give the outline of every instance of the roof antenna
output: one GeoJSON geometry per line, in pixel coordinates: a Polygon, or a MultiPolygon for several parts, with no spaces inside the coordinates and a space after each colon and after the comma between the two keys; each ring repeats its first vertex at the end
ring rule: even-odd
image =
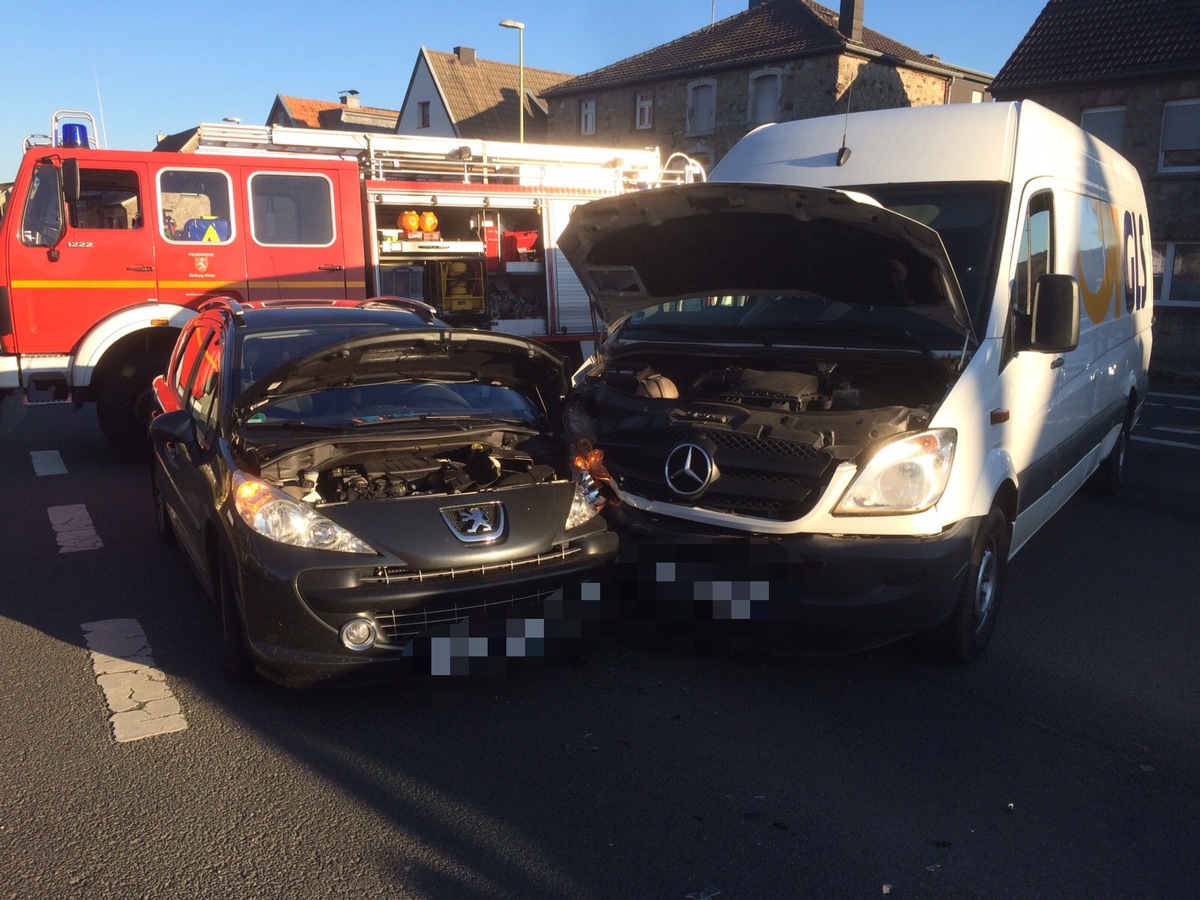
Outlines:
{"type": "Polygon", "coordinates": [[[849,84],[847,91],[847,107],[843,133],[842,144],[836,155],[836,165],[840,167],[846,164],[851,155],[851,150],[846,144],[846,139],[848,127],[848,120],[850,113],[852,100],[853,80],[849,84]]]}

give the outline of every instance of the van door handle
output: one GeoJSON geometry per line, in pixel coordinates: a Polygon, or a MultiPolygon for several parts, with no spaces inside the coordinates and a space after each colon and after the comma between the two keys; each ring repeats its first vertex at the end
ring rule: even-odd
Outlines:
{"type": "Polygon", "coordinates": [[[1063,366],[1065,361],[1062,357],[1059,357],[1054,359],[1051,363],[1050,368],[1055,369],[1059,368],[1063,366]]]}
{"type": "Polygon", "coordinates": [[[322,265],[318,267],[320,271],[326,271],[330,272],[341,271],[343,270],[343,266],[339,265],[322,265]]]}
{"type": "Polygon", "coordinates": [[[153,266],[145,265],[135,265],[131,266],[127,266],[127,270],[133,272],[149,272],[153,271],[153,266]]]}

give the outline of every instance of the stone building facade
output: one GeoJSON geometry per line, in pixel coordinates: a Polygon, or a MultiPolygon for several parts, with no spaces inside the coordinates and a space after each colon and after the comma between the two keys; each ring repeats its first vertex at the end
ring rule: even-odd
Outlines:
{"type": "Polygon", "coordinates": [[[748,10],[669,43],[558,85],[543,94],[548,109],[548,142],[659,148],[665,157],[676,150],[710,166],[747,132],[760,124],[854,111],[986,99],[989,75],[945,64],[862,26],[863,0],[843,0],[839,13],[808,0],[750,0],[748,10]]]}

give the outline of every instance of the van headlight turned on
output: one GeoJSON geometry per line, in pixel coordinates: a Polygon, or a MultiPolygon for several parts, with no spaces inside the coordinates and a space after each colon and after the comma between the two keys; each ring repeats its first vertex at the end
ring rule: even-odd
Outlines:
{"type": "Polygon", "coordinates": [[[880,515],[917,513],[928,509],[938,502],[947,484],[953,459],[957,432],[952,429],[936,429],[898,437],[881,444],[870,457],[833,510],[835,515],[880,515]]]}
{"type": "Polygon", "coordinates": [[[312,507],[259,480],[235,474],[233,486],[235,508],[245,524],[261,536],[277,542],[304,548],[356,553],[377,553],[372,547],[345,529],[316,512],[312,507]]]}

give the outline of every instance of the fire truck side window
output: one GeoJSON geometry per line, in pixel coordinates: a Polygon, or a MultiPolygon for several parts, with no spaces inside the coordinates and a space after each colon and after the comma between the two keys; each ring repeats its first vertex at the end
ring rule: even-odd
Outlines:
{"type": "Polygon", "coordinates": [[[250,180],[250,198],[252,214],[252,233],[256,243],[268,245],[329,246],[333,241],[333,197],[332,184],[325,175],[255,173],[250,180]]]}
{"type": "Polygon", "coordinates": [[[97,169],[80,167],[80,196],[78,201],[68,205],[68,220],[71,227],[85,229],[131,230],[142,227],[142,205],[137,174],[133,171],[110,169],[97,169]]]}
{"type": "Polygon", "coordinates": [[[185,169],[173,170],[165,169],[158,174],[158,194],[160,214],[159,229],[167,240],[181,242],[228,243],[233,239],[232,190],[229,176],[222,171],[185,169]]]}
{"type": "Polygon", "coordinates": [[[35,169],[28,193],[21,233],[22,242],[29,246],[52,246],[62,233],[62,217],[59,169],[49,165],[39,165],[35,169]]]}

